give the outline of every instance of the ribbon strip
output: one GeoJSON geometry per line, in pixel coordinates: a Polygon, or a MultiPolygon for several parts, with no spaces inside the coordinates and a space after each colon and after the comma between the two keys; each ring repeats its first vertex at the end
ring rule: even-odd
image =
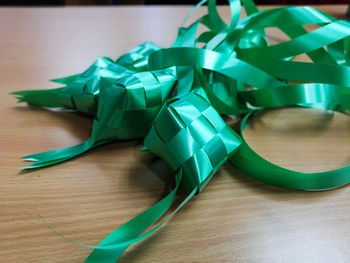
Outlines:
{"type": "Polygon", "coordinates": [[[313,173],[306,173],[298,172],[283,168],[273,164],[260,156],[250,148],[244,139],[242,132],[247,127],[246,120],[254,113],[250,113],[245,116],[241,123],[240,134],[243,141],[236,154],[230,158],[230,162],[238,169],[247,175],[255,179],[265,183],[271,185],[283,188],[301,190],[326,190],[342,186],[350,182],[350,166],[348,166],[338,169],[325,172],[313,173]]]}
{"type": "Polygon", "coordinates": [[[72,243],[81,246],[94,249],[85,262],[88,263],[115,263],[117,260],[127,247],[146,238],[158,230],[163,225],[178,211],[194,196],[198,189],[194,188],[187,196],[177,207],[174,211],[159,223],[146,232],[141,235],[140,234],[162,217],[168,210],[171,206],[175,198],[177,191],[182,180],[182,172],[180,168],[175,174],[175,180],[176,186],[168,195],[154,205],[137,216],[124,224],[115,230],[110,234],[97,246],[88,245],[76,242],[60,234],[40,216],[43,221],[47,224],[50,229],[58,235],[72,243]]]}

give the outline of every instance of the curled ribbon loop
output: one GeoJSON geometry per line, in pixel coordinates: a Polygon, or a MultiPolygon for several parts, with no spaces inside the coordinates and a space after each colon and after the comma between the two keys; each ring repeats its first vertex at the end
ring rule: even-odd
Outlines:
{"type": "Polygon", "coordinates": [[[294,171],[280,167],[266,160],[252,150],[244,139],[242,132],[246,126],[246,121],[252,113],[246,115],[241,124],[240,133],[242,140],[242,144],[235,155],[230,158],[230,162],[241,171],[247,175],[264,183],[283,188],[301,190],[324,190],[336,188],[346,184],[350,182],[350,165],[339,169],[324,172],[314,173],[303,173],[294,171]]]}

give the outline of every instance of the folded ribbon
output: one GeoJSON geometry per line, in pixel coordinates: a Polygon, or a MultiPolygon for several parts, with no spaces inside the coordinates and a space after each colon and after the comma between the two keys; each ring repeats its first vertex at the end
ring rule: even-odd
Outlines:
{"type": "Polygon", "coordinates": [[[183,184],[188,193],[197,186],[199,191],[206,185],[213,175],[221,166],[233,153],[241,143],[239,136],[224,122],[216,111],[210,104],[205,92],[203,89],[195,89],[190,93],[168,100],[160,111],[144,141],[145,146],[150,150],[165,160],[174,171],[181,168],[183,172],[183,184]]]}
{"type": "Polygon", "coordinates": [[[55,150],[36,154],[23,157],[23,159],[35,162],[24,169],[28,169],[42,167],[65,161],[78,155],[92,148],[117,139],[131,139],[144,137],[163,103],[170,93],[176,80],[172,70],[164,70],[140,72],[126,76],[120,79],[113,78],[102,78],[99,97],[99,101],[103,101],[103,103],[99,103],[96,115],[93,124],[91,136],[88,140],[80,144],[62,149],[55,150]]]}
{"type": "Polygon", "coordinates": [[[100,83],[102,78],[110,78],[119,79],[126,75],[130,75],[143,70],[147,69],[147,63],[149,54],[154,51],[161,49],[150,42],[146,42],[131,50],[127,53],[119,58],[115,63],[111,58],[101,57],[85,71],[83,73],[70,76],[63,78],[51,80],[54,82],[66,85],[66,87],[49,90],[26,90],[13,92],[11,94],[15,95],[19,102],[26,102],[33,105],[44,107],[63,107],[94,116],[96,114],[98,97],[100,89],[100,83]]]}
{"type": "Polygon", "coordinates": [[[169,194],[156,204],[133,219],[124,224],[111,233],[97,246],[93,246],[77,243],[60,234],[49,225],[54,232],[73,243],[94,249],[85,263],[114,263],[128,246],[144,239],[157,230],[196,194],[200,192],[213,175],[241,144],[241,139],[222,119],[209,102],[203,89],[197,89],[192,92],[168,100],[157,116],[145,139],[145,145],[148,149],[162,157],[170,166],[175,174],[175,187],[169,194]],[[171,206],[179,185],[183,185],[189,194],[168,217],[145,233],[139,235],[164,215],[171,206]]]}

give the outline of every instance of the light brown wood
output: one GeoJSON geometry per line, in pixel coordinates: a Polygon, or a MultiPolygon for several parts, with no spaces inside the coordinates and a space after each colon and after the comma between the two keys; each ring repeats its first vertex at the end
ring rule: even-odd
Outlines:
{"type": "MultiPolygon", "coordinates": [[[[18,167],[26,165],[19,157],[29,154],[73,145],[88,138],[92,121],[72,113],[54,112],[17,103],[8,93],[12,91],[26,89],[45,89],[57,87],[49,79],[80,72],[101,55],[115,58],[148,39],[162,46],[170,46],[175,37],[178,28],[190,7],[146,7],[92,8],[30,8],[0,9],[0,104],[1,114],[0,149],[0,262],[22,263],[37,262],[83,262],[91,250],[69,243],[50,231],[38,217],[39,213],[61,233],[76,241],[93,245],[98,243],[110,232],[160,199],[165,189],[162,177],[171,176],[161,161],[151,162],[149,153],[138,152],[142,142],[119,142],[98,148],[68,162],[51,167],[26,173],[19,173],[18,167]]],[[[130,247],[119,262],[250,262],[255,263],[270,262],[350,262],[350,186],[323,192],[308,192],[279,189],[258,182],[240,173],[230,164],[226,164],[214,177],[201,194],[195,197],[164,227],[155,235],[145,241],[130,247]]],[[[322,171],[349,165],[350,121],[348,116],[337,113],[332,118],[329,113],[308,109],[283,109],[270,111],[257,119],[244,133],[248,141],[258,153],[277,164],[300,171],[322,171]]],[[[326,6],[321,8],[334,15],[345,14],[346,6],[326,6]]],[[[220,7],[220,11],[228,20],[229,14],[228,8],[220,7]]]]}

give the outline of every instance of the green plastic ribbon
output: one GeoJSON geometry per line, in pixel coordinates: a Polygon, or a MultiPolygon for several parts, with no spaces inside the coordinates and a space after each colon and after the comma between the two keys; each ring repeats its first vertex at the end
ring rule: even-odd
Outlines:
{"type": "Polygon", "coordinates": [[[119,227],[110,234],[97,246],[93,246],[80,243],[71,240],[59,233],[41,217],[51,230],[63,238],[77,245],[94,249],[85,262],[88,263],[98,263],[102,262],[107,263],[113,263],[117,260],[127,247],[146,238],[158,230],[163,225],[178,211],[194,196],[197,191],[197,188],[193,189],[181,203],[177,207],[172,213],[151,229],[141,235],[147,228],[153,224],[163,216],[171,206],[176,196],[176,194],[182,180],[182,171],[180,168],[175,174],[175,188],[165,197],[154,205],[137,216],[119,227]]]}
{"type": "Polygon", "coordinates": [[[149,54],[154,51],[160,49],[159,47],[150,42],[146,42],[131,50],[119,58],[115,63],[112,59],[105,57],[101,57],[86,70],[83,73],[70,76],[63,78],[51,80],[54,82],[66,85],[66,87],[49,90],[27,90],[14,92],[11,94],[15,95],[19,102],[26,102],[33,105],[44,107],[61,107],[70,109],[90,115],[95,116],[97,109],[97,103],[100,90],[101,80],[104,78],[112,78],[117,80],[125,76],[133,74],[147,69],[147,63],[149,54]]]}
{"type": "Polygon", "coordinates": [[[137,72],[147,71],[148,69],[148,58],[150,54],[154,51],[162,49],[153,43],[148,41],[141,45],[129,51],[125,54],[116,60],[116,63],[127,68],[132,71],[137,72]]]}
{"type": "Polygon", "coordinates": [[[159,113],[147,135],[144,141],[145,146],[150,150],[165,160],[172,170],[182,169],[184,175],[183,182],[184,187],[188,192],[197,187],[200,192],[221,166],[230,157],[240,144],[240,139],[232,129],[226,125],[214,108],[210,104],[205,92],[203,89],[197,89],[192,92],[175,98],[168,100],[159,113]]]}
{"type": "Polygon", "coordinates": [[[75,75],[52,81],[66,85],[65,87],[51,90],[34,90],[13,92],[19,102],[26,102],[37,106],[48,107],[62,107],[74,110],[78,112],[88,114],[94,117],[91,137],[86,141],[80,144],[62,149],[39,153],[22,157],[27,161],[35,162],[23,169],[29,169],[43,167],[68,160],[92,148],[109,142],[113,140],[143,138],[147,132],[159,109],[171,92],[176,80],[175,72],[173,68],[155,71],[148,71],[148,60],[149,54],[161,48],[150,42],[146,42],[141,45],[129,51],[114,62],[110,59],[104,57],[100,58],[82,74],[75,75]]]}
{"type": "Polygon", "coordinates": [[[95,249],[85,261],[89,263],[106,262],[115,262],[128,246],[142,240],[158,230],[161,226],[196,194],[200,192],[220,167],[237,149],[241,143],[240,137],[225,123],[209,102],[203,89],[198,89],[191,92],[168,100],[157,116],[145,140],[145,145],[148,149],[161,156],[170,166],[175,174],[175,187],[166,197],[150,208],[118,228],[109,235],[96,247],[75,242],[58,233],[49,225],[54,232],[73,243],[95,249]],[[168,217],[145,233],[139,235],[164,215],[174,201],[175,195],[181,184],[189,194],[168,217]]]}
{"type": "MultiPolygon", "coordinates": [[[[45,107],[62,107],[88,114],[94,118],[91,136],[87,141],[72,147],[31,155],[23,158],[35,162],[26,168],[43,167],[67,160],[101,144],[120,139],[144,138],[145,148],[163,159],[174,172],[175,187],[168,195],[156,204],[115,230],[96,246],[85,245],[71,241],[76,244],[94,249],[86,262],[91,263],[103,262],[114,263],[128,246],[146,238],[157,230],[193,196],[200,193],[218,169],[228,160],[243,173],[265,183],[283,188],[303,190],[323,190],[335,188],[350,182],[350,166],[320,173],[302,173],[283,168],[269,162],[253,151],[243,137],[242,132],[249,117],[270,108],[297,106],[339,111],[350,110],[350,22],[340,21],[327,14],[309,7],[284,7],[259,11],[252,0],[228,0],[232,18],[227,25],[217,11],[215,0],[208,0],[208,13],[187,27],[183,26],[194,12],[207,1],[203,0],[186,17],[171,48],[164,49],[147,42],[131,50],[115,61],[108,58],[99,58],[86,72],[53,81],[66,86],[60,89],[33,91],[21,91],[13,93],[19,101],[45,107]],[[150,227],[168,211],[180,186],[184,188],[188,195],[172,213],[155,226],[150,227]],[[281,30],[289,39],[285,42],[272,45],[264,30],[273,27],[281,30]],[[238,134],[225,124],[220,115],[244,115],[238,134]],[[311,62],[294,61],[298,55],[306,55],[311,62]],[[248,16],[240,20],[241,3],[248,16]],[[309,33],[304,27],[312,24],[318,27],[309,33]],[[208,29],[198,34],[199,25],[203,25],[208,29]]],[[[70,240],[58,233],[50,226],[52,230],[64,238],[70,240]]]]}
{"type": "Polygon", "coordinates": [[[241,146],[238,150],[236,154],[231,157],[230,161],[234,166],[247,175],[255,179],[270,185],[287,189],[306,190],[326,190],[342,186],[350,182],[350,165],[342,168],[324,172],[314,173],[303,173],[294,171],[280,167],[264,159],[251,149],[243,137],[242,132],[246,126],[246,121],[252,113],[246,115],[241,124],[240,134],[243,141],[241,146]]]}
{"type": "Polygon", "coordinates": [[[163,103],[170,93],[175,83],[176,79],[171,70],[159,70],[154,72],[146,71],[128,75],[120,79],[110,78],[102,78],[99,96],[99,101],[103,101],[103,103],[99,103],[96,116],[93,123],[91,137],[86,141],[80,144],[62,149],[55,150],[36,154],[23,157],[24,160],[35,162],[23,169],[29,169],[42,167],[65,161],[95,147],[117,139],[128,139],[143,138],[146,134],[149,128],[163,103]]]}

